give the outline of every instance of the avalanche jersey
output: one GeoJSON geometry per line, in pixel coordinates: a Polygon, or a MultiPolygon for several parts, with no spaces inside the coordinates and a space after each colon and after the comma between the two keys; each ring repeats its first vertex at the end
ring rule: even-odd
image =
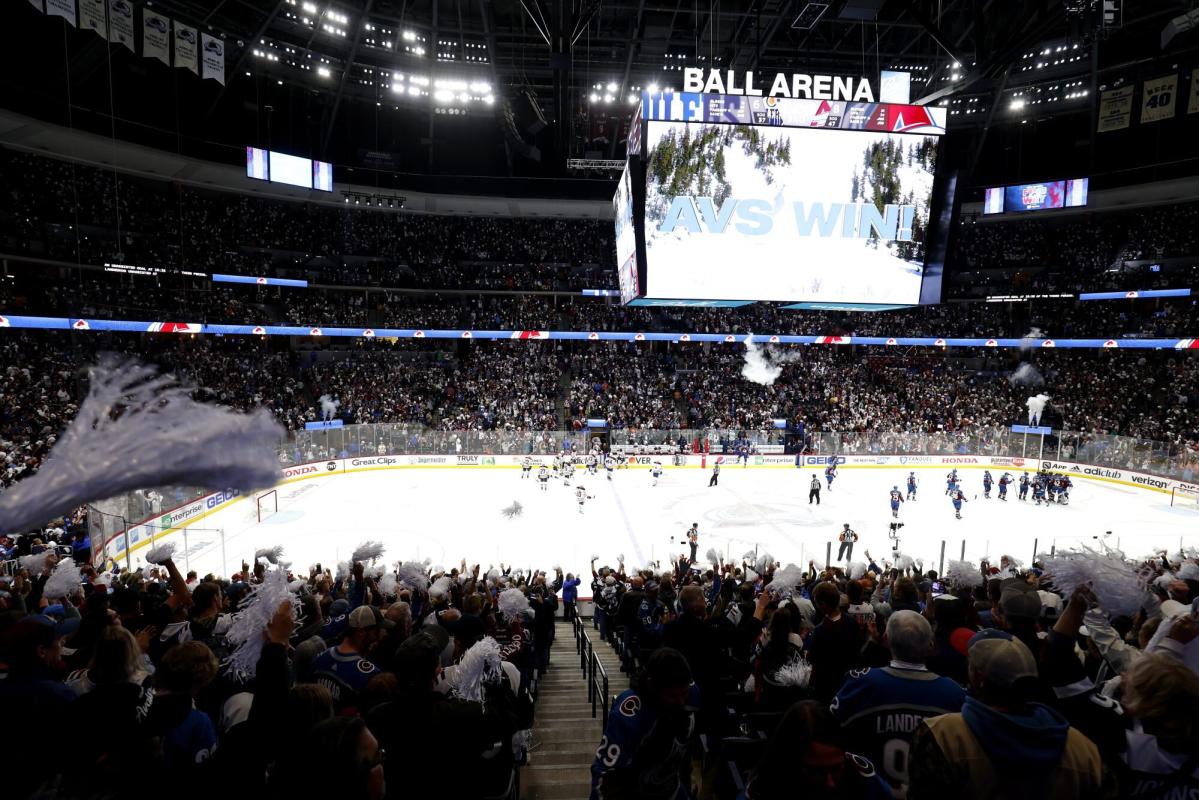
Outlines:
{"type": "Polygon", "coordinates": [[[628,795],[647,800],[686,800],[689,796],[689,763],[687,748],[694,729],[694,709],[698,704],[698,691],[694,684],[690,688],[687,704],[681,708],[661,708],[645,704],[640,696],[632,689],[625,690],[614,701],[591,771],[591,800],[603,800],[602,784],[607,773],[617,773],[610,779],[631,791],[628,795]]]}
{"type": "Polygon", "coordinates": [[[890,490],[890,500],[893,505],[897,505],[903,500],[902,493],[897,490],[890,490]]]}
{"type": "Polygon", "coordinates": [[[316,683],[330,689],[336,708],[355,707],[358,692],[362,691],[371,678],[381,671],[371,662],[363,658],[357,653],[345,654],[331,647],[312,661],[311,671],[316,683]]]}
{"type": "Polygon", "coordinates": [[[889,666],[879,669],[851,670],[829,708],[848,733],[855,750],[870,759],[894,788],[906,783],[908,774],[907,758],[912,736],[924,718],[960,711],[966,696],[965,691],[953,680],[925,670],[907,669],[889,666]]]}

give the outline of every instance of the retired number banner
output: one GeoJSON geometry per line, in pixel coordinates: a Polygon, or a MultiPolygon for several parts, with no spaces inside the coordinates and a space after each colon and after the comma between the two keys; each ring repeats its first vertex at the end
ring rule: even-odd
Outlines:
{"type": "Polygon", "coordinates": [[[1160,121],[1174,117],[1177,85],[1177,75],[1170,75],[1162,78],[1148,80],[1144,82],[1142,94],[1142,106],[1140,119],[1141,123],[1160,121]]]}

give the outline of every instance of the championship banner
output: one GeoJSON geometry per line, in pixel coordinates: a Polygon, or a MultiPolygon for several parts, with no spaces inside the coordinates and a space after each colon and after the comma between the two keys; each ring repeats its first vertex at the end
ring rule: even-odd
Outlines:
{"type": "Polygon", "coordinates": [[[78,8],[79,12],[80,27],[85,30],[91,30],[107,40],[108,36],[108,29],[106,18],[105,0],[79,0],[78,8]]]}
{"type": "Polygon", "coordinates": [[[198,32],[195,28],[176,22],[174,26],[174,61],[173,66],[179,68],[185,68],[198,75],[197,52],[198,32]]]}
{"type": "Polygon", "coordinates": [[[127,47],[132,52],[136,52],[134,37],[133,7],[128,0],[109,0],[109,40],[127,47]]]}
{"type": "Polygon", "coordinates": [[[1174,117],[1177,80],[1177,74],[1150,80],[1144,82],[1142,93],[1143,98],[1140,119],[1140,123],[1153,122],[1174,117]]]}
{"type": "Polygon", "coordinates": [[[1191,79],[1191,85],[1187,112],[1188,114],[1199,113],[1199,68],[1192,70],[1191,79]]]}
{"type": "Polygon", "coordinates": [[[55,16],[63,18],[69,24],[73,27],[77,25],[75,0],[47,0],[46,13],[50,16],[55,16]]]}
{"type": "Polygon", "coordinates": [[[205,79],[211,78],[217,80],[220,84],[225,85],[225,70],[224,47],[223,43],[220,39],[201,33],[202,50],[201,55],[201,77],[205,79]]]}
{"type": "Polygon", "coordinates": [[[143,10],[143,57],[158,58],[164,65],[169,65],[170,43],[170,34],[171,24],[169,18],[154,12],[147,8],[143,10]]]}
{"type": "Polygon", "coordinates": [[[1099,107],[1098,132],[1105,132],[1129,128],[1134,87],[1128,86],[1117,89],[1102,92],[1099,107]]]}

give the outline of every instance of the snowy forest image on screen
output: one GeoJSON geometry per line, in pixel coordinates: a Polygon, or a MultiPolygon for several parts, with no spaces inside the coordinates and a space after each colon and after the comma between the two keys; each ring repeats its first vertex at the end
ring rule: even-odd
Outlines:
{"type": "Polygon", "coordinates": [[[919,301],[927,223],[937,157],[937,137],[867,131],[719,125],[677,122],[650,122],[648,138],[646,208],[647,296],[661,298],[681,298],[914,304],[919,301]]]}

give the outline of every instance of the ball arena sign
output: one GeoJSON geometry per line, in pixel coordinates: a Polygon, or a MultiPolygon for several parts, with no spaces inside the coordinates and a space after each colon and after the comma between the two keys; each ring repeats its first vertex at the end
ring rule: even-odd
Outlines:
{"type": "Polygon", "coordinates": [[[868,81],[861,78],[823,75],[775,73],[767,91],[765,77],[759,82],[752,71],[738,72],[731,70],[707,70],[687,67],[683,71],[683,92],[828,100],[839,100],[857,102],[874,102],[873,92],[868,81]]]}

